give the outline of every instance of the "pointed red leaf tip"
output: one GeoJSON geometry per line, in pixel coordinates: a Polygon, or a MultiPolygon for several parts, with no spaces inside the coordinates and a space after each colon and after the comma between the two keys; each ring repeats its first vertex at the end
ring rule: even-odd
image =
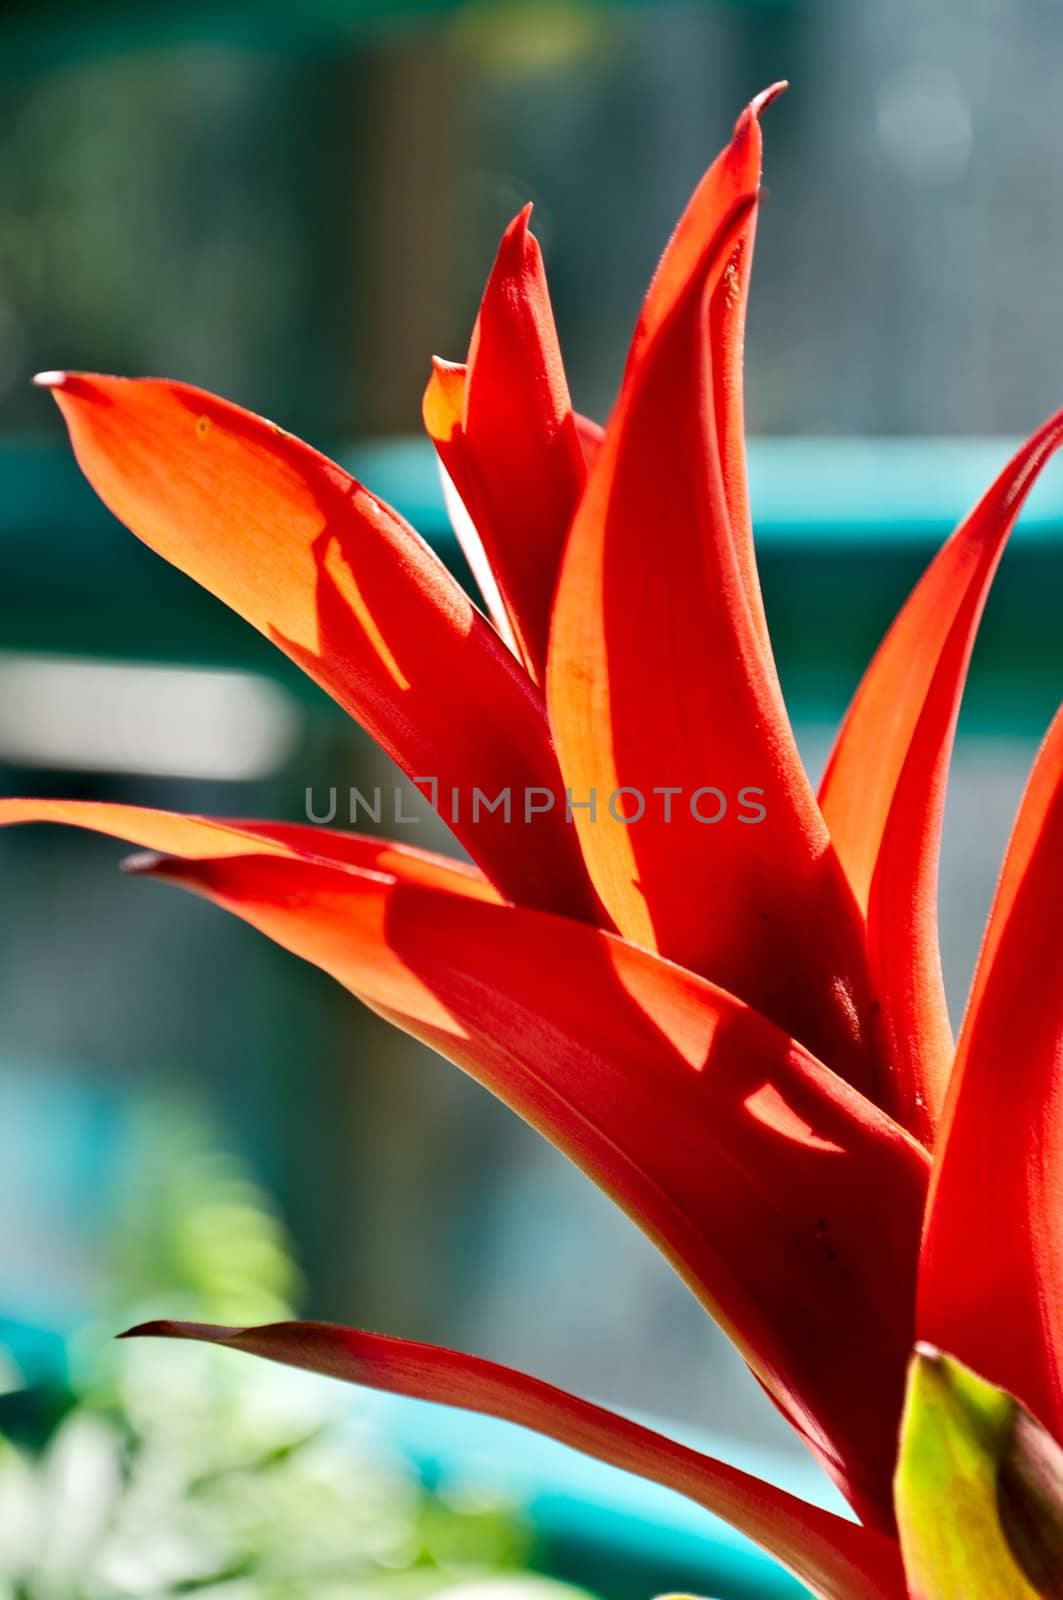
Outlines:
{"type": "Polygon", "coordinates": [[[506,638],[510,637],[533,679],[543,681],[551,605],[563,543],[585,479],[586,467],[563,367],[540,248],[528,225],[532,209],[528,204],[507,227],[484,292],[465,368],[436,361],[424,400],[424,423],[469,520],[456,526],[475,576],[488,566],[492,584],[480,584],[506,638]]]}
{"type": "Polygon", "coordinates": [[[1041,469],[1063,442],[1063,410],[1050,417],[1009,462],[989,490],[937,555],[897,618],[864,677],[845,720],[821,786],[820,801],[834,843],[867,921],[867,949],[872,988],[881,1006],[876,1020],[887,1069],[882,1081],[883,1105],[929,1147],[933,1142],[953,1061],[953,1043],[942,980],[937,923],[937,878],[943,810],[957,715],[973,646],[989,590],[1009,536],[1041,469]]]}
{"type": "Polygon", "coordinates": [[[176,854],[187,860],[254,854],[303,860],[376,875],[383,881],[404,880],[500,904],[501,897],[479,870],[469,864],[385,839],[314,825],[239,819],[219,819],[105,802],[0,798],[0,827],[20,824],[53,823],[74,826],[143,847],[143,853],[124,860],[122,869],[134,873],[151,873],[176,854]]]}
{"type": "Polygon", "coordinates": [[[734,139],[699,185],[655,276],[635,335],[623,386],[571,528],[555,600],[548,682],[550,716],[564,779],[578,802],[597,797],[597,811],[574,811],[591,877],[622,934],[717,981],[763,1011],[853,1082],[870,1088],[873,1074],[867,1040],[863,929],[796,750],[767,641],[749,534],[741,419],[742,318],[760,174],[761,146],[755,102],[738,121],[734,139]],[[608,799],[627,788],[618,808],[627,815],[618,820],[608,799]]]}
{"type": "MultiPolygon", "coordinates": [[[[682,293],[703,254],[707,236],[718,227],[723,203],[733,203],[743,191],[756,192],[760,179],[762,146],[759,122],[760,113],[786,90],[787,81],[780,81],[756,95],[737,118],[731,143],[704,175],[674,231],[654,275],[642,307],[633,340],[633,349],[652,337],[678,296],[682,293]]],[[[748,279],[748,260],[743,274],[748,279]]]]}
{"type": "Polygon", "coordinates": [[[413,778],[435,779],[443,796],[457,788],[464,802],[446,813],[458,836],[499,889],[509,897],[592,918],[597,913],[571,827],[564,822],[563,796],[540,693],[430,549],[400,517],[334,464],[275,425],[203,391],[163,380],[130,380],[83,374],[48,375],[82,469],[105,504],[147,544],[232,607],[278,645],[353,715],[413,778]],[[520,806],[511,819],[483,807],[474,820],[469,796],[476,787],[492,800],[507,785],[517,794],[545,788],[558,802],[526,823],[520,806]]]}
{"type": "Polygon", "coordinates": [[[757,1013],[693,974],[584,924],[509,906],[489,906],[414,883],[259,854],[232,860],[163,860],[150,870],[214,901],[338,980],[382,1016],[458,1064],[566,1153],[648,1234],[737,1344],[759,1377],[863,1516],[889,1526],[896,1430],[914,1327],[914,1274],[927,1180],[926,1153],[872,1105],[757,1013]]]}
{"type": "MultiPolygon", "coordinates": [[[[756,210],[752,211],[721,281],[710,301],[708,336],[713,355],[713,412],[734,554],[763,651],[770,649],[754,554],[748,495],[744,429],[742,354],[756,220],[756,210]]],[[[633,350],[650,338],[689,278],[729,194],[733,199],[741,186],[743,172],[750,188],[759,186],[762,156],[759,116],[789,85],[781,80],[757,95],[737,120],[731,146],[703,177],[672,237],[651,283],[634,335],[633,350]]]]}
{"type": "Polygon", "coordinates": [[[492,1416],[538,1432],[604,1462],[672,1489],[721,1517],[773,1554],[822,1600],[905,1600],[897,1546],[886,1538],[803,1501],[770,1484],[565,1391],[497,1363],[448,1349],[322,1323],[295,1322],[245,1328],[157,1320],[131,1329],[117,1337],[157,1337],[210,1343],[372,1388],[492,1416]]]}
{"type": "Polygon", "coordinates": [[[1058,1439],[1063,1442],[1063,944],[1059,924],[1060,887],[1063,883],[1063,710],[1059,711],[1038,757],[1015,825],[974,982],[939,1137],[920,1269],[919,1332],[1019,1399],[1058,1439]]]}

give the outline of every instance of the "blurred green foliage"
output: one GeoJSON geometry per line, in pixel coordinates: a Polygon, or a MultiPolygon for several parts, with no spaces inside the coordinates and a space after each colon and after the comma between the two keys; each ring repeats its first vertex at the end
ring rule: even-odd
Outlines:
{"type": "Polygon", "coordinates": [[[248,1322],[279,1320],[291,1315],[301,1293],[301,1278],[293,1257],[293,1245],[266,1192],[253,1180],[243,1162],[211,1140],[207,1115],[187,1100],[166,1097],[145,1101],[134,1110],[134,1126],[118,1157],[123,1169],[116,1176],[107,1236],[113,1299],[121,1310],[138,1316],[194,1314],[209,1320],[248,1322]]]}
{"type": "Polygon", "coordinates": [[[150,1341],[117,1344],[112,1335],[130,1322],[160,1312],[212,1320],[266,1320],[290,1315],[300,1282],[285,1231],[266,1196],[234,1158],[216,1148],[206,1118],[188,1104],[171,1100],[143,1105],[116,1192],[122,1196],[112,1223],[105,1314],[72,1343],[64,1382],[27,1394],[13,1368],[0,1375],[5,1394],[0,1410],[18,1422],[0,1442],[0,1597],[4,1600],[151,1600],[194,1593],[226,1600],[348,1600],[399,1600],[470,1587],[485,1600],[502,1584],[505,1597],[558,1592],[561,1587],[520,1572],[530,1550],[528,1529],[510,1505],[489,1498],[457,1503],[427,1491],[372,1426],[351,1389],[220,1350],[150,1341]]]}

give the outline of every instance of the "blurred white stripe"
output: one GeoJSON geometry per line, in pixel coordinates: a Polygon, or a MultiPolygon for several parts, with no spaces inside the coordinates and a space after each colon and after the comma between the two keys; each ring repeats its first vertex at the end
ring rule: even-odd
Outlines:
{"type": "Polygon", "coordinates": [[[116,772],[213,780],[245,781],[264,777],[278,770],[293,753],[299,734],[299,712],[289,695],[268,680],[250,673],[16,653],[0,653],[0,763],[38,768],[116,772]]]}

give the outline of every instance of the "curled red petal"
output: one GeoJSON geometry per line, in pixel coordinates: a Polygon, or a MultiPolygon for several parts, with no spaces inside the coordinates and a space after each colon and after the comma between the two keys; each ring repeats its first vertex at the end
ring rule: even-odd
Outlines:
{"type": "Polygon", "coordinates": [[[506,229],[484,293],[465,369],[437,362],[423,404],[425,421],[443,464],[475,529],[521,658],[537,683],[543,680],[552,600],[564,539],[586,477],[583,451],[567,388],[539,245],[529,230],[530,205],[506,229]]]}
{"type": "Polygon", "coordinates": [[[269,422],[198,389],[162,380],[127,380],[87,375],[58,375],[48,378],[66,420],[80,465],[105,504],[145,543],[208,588],[280,646],[341,703],[413,778],[435,779],[442,795],[458,787],[463,803],[444,814],[474,858],[507,896],[579,915],[595,916],[593,898],[561,803],[525,822],[521,808],[510,822],[483,807],[472,821],[472,791],[477,787],[491,800],[503,788],[561,791],[540,695],[492,629],[426,545],[401,518],[325,457],[269,422]]]}
{"type": "Polygon", "coordinates": [[[355,871],[259,856],[236,859],[156,862],[153,871],[205,895],[337,978],[375,1010],[457,1063],[569,1155],[644,1228],[733,1338],[759,1376],[861,1512],[890,1524],[893,1454],[914,1317],[914,1274],[926,1181],[926,1154],[883,1114],[755,1011],[704,980],[585,924],[509,906],[492,906],[355,871]]]}
{"type": "Polygon", "coordinates": [[[892,1541],[801,1500],[772,1485],[581,1398],[508,1367],[453,1350],[324,1323],[294,1322],[242,1328],[159,1320],[132,1329],[120,1337],[159,1337],[207,1342],[376,1389],[469,1410],[523,1426],[605,1462],[672,1489],[718,1515],[766,1549],[824,1600],[905,1600],[897,1547],[892,1541]]]}
{"type": "Polygon", "coordinates": [[[1039,754],[1013,831],[962,1031],[937,1146],[919,1277],[919,1336],[951,1352],[993,1384],[1013,1394],[1063,1442],[1063,940],[1060,936],[1059,905],[1063,874],[1063,711],[1059,713],[1039,754]]]}
{"type": "Polygon", "coordinates": [[[427,431],[437,446],[444,501],[451,525],[490,616],[499,635],[517,658],[522,659],[521,645],[515,632],[483,539],[445,463],[449,459],[451,467],[457,467],[462,459],[461,434],[467,369],[464,365],[433,358],[432,374],[423,398],[422,411],[427,431]]]}
{"type": "Polygon", "coordinates": [[[1050,418],[1018,452],[934,560],[892,626],[861,683],[842,728],[821,786],[820,802],[836,848],[868,921],[868,961],[886,1067],[881,1086],[882,1104],[927,1144],[933,1143],[952,1065],[953,1045],[941,973],[937,920],[937,877],[944,798],[959,704],[978,625],[1007,539],[1041,468],[1063,441],[1063,411],[1050,418]]]}

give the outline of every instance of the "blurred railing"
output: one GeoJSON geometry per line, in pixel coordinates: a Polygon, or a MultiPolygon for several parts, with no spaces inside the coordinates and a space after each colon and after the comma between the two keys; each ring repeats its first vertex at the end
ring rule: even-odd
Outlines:
{"type": "MultiPolygon", "coordinates": [[[[750,445],[752,496],[760,568],[780,672],[795,721],[820,722],[839,716],[875,644],[931,554],[990,484],[1015,446],[1004,440],[760,439],[750,445]]],[[[216,602],[133,541],[96,500],[65,446],[8,440],[0,442],[0,638],[3,648],[242,667],[272,676],[330,716],[330,704],[280,654],[216,602]]],[[[1063,568],[1063,472],[1051,465],[1034,491],[999,576],[978,649],[963,721],[968,732],[1043,730],[1055,707],[1061,650],[1057,597],[1063,568]]],[[[335,453],[345,466],[405,515],[467,582],[468,574],[447,523],[430,445],[411,439],[342,448],[335,453]]],[[[667,529],[654,532],[666,559],[667,529]]]]}

